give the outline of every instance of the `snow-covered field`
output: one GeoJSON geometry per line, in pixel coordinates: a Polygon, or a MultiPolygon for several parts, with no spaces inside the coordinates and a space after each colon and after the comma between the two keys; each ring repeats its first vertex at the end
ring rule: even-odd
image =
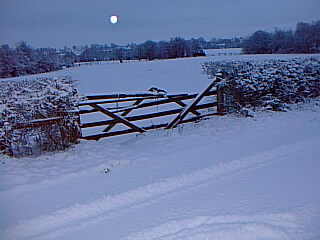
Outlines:
{"type": "MultiPolygon", "coordinates": [[[[36,158],[11,159],[1,156],[0,177],[0,238],[5,240],[18,239],[67,239],[104,239],[168,240],[197,239],[246,239],[313,240],[320,239],[320,140],[320,101],[291,106],[292,112],[260,112],[253,118],[243,118],[231,115],[185,125],[169,131],[159,130],[136,136],[132,135],[95,141],[84,141],[65,152],[46,154],[36,158]]],[[[209,80],[202,74],[200,63],[205,61],[240,58],[286,58],[294,56],[230,56],[116,64],[104,64],[72,68],[44,75],[70,75],[79,80],[79,88],[82,93],[136,91],[145,90],[154,85],[164,88],[171,92],[197,92],[205,87],[209,80]]]]}
{"type": "Polygon", "coordinates": [[[100,93],[104,93],[143,92],[148,90],[152,86],[156,86],[164,89],[171,93],[176,93],[187,92],[192,93],[201,91],[209,84],[209,80],[202,70],[201,64],[205,62],[228,60],[255,60],[262,61],[266,59],[290,59],[298,57],[309,57],[313,56],[320,57],[320,54],[281,54],[277,55],[240,55],[214,56],[191,58],[165,60],[143,61],[133,61],[120,64],[119,62],[108,62],[94,63],[91,65],[83,65],[79,67],[75,67],[49,73],[26,76],[22,76],[17,78],[7,78],[10,79],[31,79],[39,77],[58,76],[72,76],[72,78],[79,81],[77,88],[81,94],[100,93]]]}

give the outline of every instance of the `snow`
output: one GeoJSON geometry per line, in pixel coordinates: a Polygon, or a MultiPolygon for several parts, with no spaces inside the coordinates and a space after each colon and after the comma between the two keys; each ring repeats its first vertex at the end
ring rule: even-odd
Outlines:
{"type": "Polygon", "coordinates": [[[204,50],[207,56],[217,56],[226,55],[224,56],[229,55],[240,55],[242,53],[242,49],[240,48],[224,48],[220,49],[206,49],[204,50]]]}
{"type": "MultiPolygon", "coordinates": [[[[17,159],[1,156],[0,175],[0,238],[5,240],[88,239],[160,240],[195,239],[249,239],[314,240],[320,238],[320,190],[317,184],[320,180],[320,99],[304,104],[289,105],[292,110],[287,112],[257,112],[254,118],[244,118],[233,115],[212,118],[196,123],[182,125],[172,130],[157,130],[135,136],[131,135],[94,141],[82,141],[67,151],[17,159]]],[[[140,74],[142,80],[134,85],[128,78],[124,90],[146,89],[153,84],[167,90],[181,92],[204,88],[209,82],[201,72],[200,63],[209,60],[205,58],[191,59],[115,64],[106,64],[79,67],[49,74],[57,75],[71,71],[73,77],[78,76],[84,93],[87,85],[88,93],[104,91],[103,87],[94,86],[109,74],[120,82],[110,83],[110,91],[115,92],[120,90],[126,74],[119,69],[131,69],[133,81],[140,74]],[[145,78],[151,71],[157,79],[156,83],[145,78]],[[182,82],[168,82],[178,75],[182,82]],[[91,84],[84,82],[92,73],[91,84]],[[198,82],[191,82],[197,75],[198,82]],[[170,72],[167,79],[163,73],[170,72]]]]}
{"type": "Polygon", "coordinates": [[[73,80],[78,80],[78,89],[80,94],[97,94],[133,92],[138,93],[144,92],[154,85],[165,90],[170,94],[185,92],[191,93],[198,92],[204,89],[209,83],[208,76],[204,74],[201,66],[204,62],[228,60],[243,60],[247,61],[254,60],[277,59],[290,59],[300,57],[319,57],[320,54],[280,54],[278,55],[246,55],[214,56],[191,58],[147,61],[130,61],[122,63],[116,62],[106,62],[94,63],[91,65],[83,65],[79,67],[74,67],[54,72],[27,76],[23,76],[16,78],[8,78],[8,80],[13,79],[33,79],[39,77],[51,77],[72,76],[73,80]]]}

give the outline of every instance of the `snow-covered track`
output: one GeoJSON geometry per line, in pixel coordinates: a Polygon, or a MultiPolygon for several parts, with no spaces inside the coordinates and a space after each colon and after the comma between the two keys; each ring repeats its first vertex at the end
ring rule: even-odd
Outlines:
{"type": "MultiPolygon", "coordinates": [[[[74,205],[51,213],[24,221],[17,225],[5,229],[3,233],[4,239],[10,240],[17,239],[47,239],[51,236],[57,236],[60,232],[64,232],[72,229],[77,226],[80,221],[83,223],[87,222],[98,221],[111,214],[126,208],[137,206],[165,196],[185,190],[191,187],[197,186],[209,180],[218,181],[220,179],[243,171],[261,166],[271,161],[279,161],[282,159],[287,159],[296,154],[313,149],[318,149],[320,145],[317,138],[310,138],[308,139],[299,141],[290,144],[286,144],[257,154],[247,156],[237,159],[228,161],[186,174],[179,175],[146,185],[112,196],[105,196],[85,204],[74,205]]],[[[158,238],[148,238],[151,239],[179,239],[177,238],[162,238],[159,235],[158,238]]]]}

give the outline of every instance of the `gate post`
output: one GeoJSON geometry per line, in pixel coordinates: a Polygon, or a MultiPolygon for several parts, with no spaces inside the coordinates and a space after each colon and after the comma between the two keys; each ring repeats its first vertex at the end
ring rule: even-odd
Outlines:
{"type": "Polygon", "coordinates": [[[223,88],[219,87],[217,87],[217,111],[219,115],[224,115],[225,112],[224,103],[225,105],[224,96],[223,88]]]}

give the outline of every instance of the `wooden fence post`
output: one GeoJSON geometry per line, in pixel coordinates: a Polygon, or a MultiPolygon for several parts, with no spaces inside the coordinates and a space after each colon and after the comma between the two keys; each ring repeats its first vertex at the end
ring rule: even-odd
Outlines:
{"type": "Polygon", "coordinates": [[[224,93],[222,88],[218,87],[217,90],[217,111],[219,115],[224,115],[225,111],[224,105],[225,105],[224,97],[224,93]]]}

